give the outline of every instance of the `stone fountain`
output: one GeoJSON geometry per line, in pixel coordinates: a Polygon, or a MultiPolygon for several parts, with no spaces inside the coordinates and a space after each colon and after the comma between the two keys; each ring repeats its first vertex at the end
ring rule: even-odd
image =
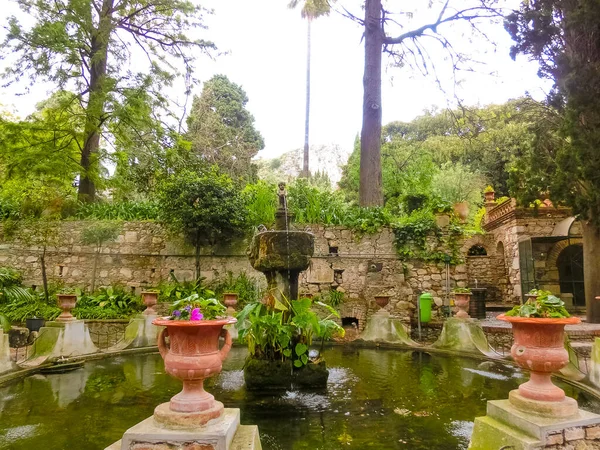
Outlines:
{"type": "Polygon", "coordinates": [[[275,214],[275,229],[259,232],[253,238],[248,251],[248,256],[253,268],[265,274],[268,284],[269,293],[279,300],[284,297],[289,300],[298,300],[298,275],[309,267],[311,258],[314,252],[314,236],[311,232],[291,230],[291,225],[293,218],[287,207],[287,194],[284,183],[279,183],[278,195],[279,199],[279,206],[275,214]]]}

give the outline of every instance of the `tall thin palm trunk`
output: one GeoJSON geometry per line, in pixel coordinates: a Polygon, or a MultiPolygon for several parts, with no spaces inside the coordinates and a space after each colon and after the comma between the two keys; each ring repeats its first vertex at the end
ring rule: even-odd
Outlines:
{"type": "Polygon", "coordinates": [[[310,89],[311,81],[310,83],[311,65],[311,26],[312,18],[308,17],[307,20],[307,51],[306,86],[306,98],[305,121],[305,137],[304,144],[303,167],[301,176],[308,178],[310,176],[309,167],[309,134],[310,112],[310,89]]]}

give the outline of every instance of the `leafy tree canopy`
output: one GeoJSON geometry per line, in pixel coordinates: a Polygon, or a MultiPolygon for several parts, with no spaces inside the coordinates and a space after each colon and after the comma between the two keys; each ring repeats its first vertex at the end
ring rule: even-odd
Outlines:
{"type": "Polygon", "coordinates": [[[199,97],[195,97],[188,121],[188,137],[191,142],[193,152],[208,165],[217,164],[223,172],[227,173],[234,179],[240,178],[247,181],[255,177],[255,172],[251,160],[264,146],[264,141],[260,133],[254,128],[254,117],[246,108],[248,98],[244,90],[238,85],[232,82],[225,75],[216,75],[204,84],[203,91],[199,97]]]}

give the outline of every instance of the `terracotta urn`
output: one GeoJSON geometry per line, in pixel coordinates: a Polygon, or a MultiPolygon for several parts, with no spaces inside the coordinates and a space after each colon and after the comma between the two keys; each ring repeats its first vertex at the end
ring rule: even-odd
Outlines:
{"type": "Polygon", "coordinates": [[[183,381],[183,390],[171,398],[167,409],[164,404],[157,407],[153,416],[158,423],[176,427],[178,422],[191,421],[196,426],[204,424],[210,420],[219,417],[223,411],[223,404],[216,401],[213,396],[204,390],[203,384],[205,379],[216,375],[222,371],[222,363],[230,351],[232,344],[232,339],[230,333],[222,327],[238,322],[235,318],[228,317],[223,319],[191,321],[181,320],[155,319],[152,324],[163,327],[158,337],[158,348],[165,364],[166,372],[183,381]],[[224,336],[225,342],[224,346],[219,350],[219,336],[224,336]],[[169,336],[169,346],[165,340],[169,336]],[[182,414],[186,418],[181,420],[182,414]]]}
{"type": "Polygon", "coordinates": [[[455,203],[453,207],[455,212],[463,223],[468,219],[469,211],[469,204],[466,202],[457,202],[459,203],[455,203]]]}
{"type": "Polygon", "coordinates": [[[223,293],[223,304],[228,307],[232,307],[232,308],[236,306],[238,302],[238,294],[229,292],[227,293],[223,293]]]}
{"type": "Polygon", "coordinates": [[[462,318],[470,318],[470,315],[468,313],[470,301],[471,293],[454,293],[455,298],[454,299],[455,306],[459,309],[458,310],[455,315],[455,317],[462,318]]]}
{"type": "Polygon", "coordinates": [[[377,295],[379,296],[375,296],[374,299],[377,305],[381,308],[383,308],[388,305],[390,298],[390,296],[386,295],[377,295]]]}
{"type": "Polygon", "coordinates": [[[511,354],[513,358],[521,367],[530,371],[530,380],[519,386],[518,393],[526,399],[547,402],[560,402],[565,400],[565,394],[563,390],[553,384],[551,380],[551,374],[565,367],[569,361],[569,355],[564,346],[564,327],[568,324],[575,324],[581,321],[578,317],[573,317],[561,319],[514,317],[501,314],[497,319],[506,321],[512,324],[514,343],[511,349],[511,354]]]}
{"type": "Polygon", "coordinates": [[[485,202],[494,202],[495,200],[495,191],[487,191],[485,192],[484,193],[484,198],[485,202]]]}
{"type": "Polygon", "coordinates": [[[158,293],[151,291],[142,291],[141,294],[143,302],[146,306],[146,308],[143,312],[144,315],[156,315],[157,313],[154,307],[156,306],[158,299],[158,293]]]}
{"type": "Polygon", "coordinates": [[[56,320],[56,321],[61,322],[69,322],[77,319],[71,314],[71,310],[76,307],[77,300],[77,296],[73,294],[57,294],[57,300],[58,306],[63,310],[56,320]]]}

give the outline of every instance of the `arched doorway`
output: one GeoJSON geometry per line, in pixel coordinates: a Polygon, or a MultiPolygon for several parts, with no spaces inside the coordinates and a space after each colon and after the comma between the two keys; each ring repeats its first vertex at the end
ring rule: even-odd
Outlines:
{"type": "Polygon", "coordinates": [[[576,306],[585,306],[584,274],[583,269],[583,244],[574,244],[564,248],[559,255],[556,261],[559,277],[560,293],[573,293],[573,304],[576,306]]]}

